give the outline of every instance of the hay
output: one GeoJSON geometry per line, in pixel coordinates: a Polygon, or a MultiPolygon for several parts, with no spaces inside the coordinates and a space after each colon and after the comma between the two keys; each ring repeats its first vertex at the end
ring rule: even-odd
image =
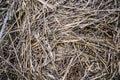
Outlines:
{"type": "Polygon", "coordinates": [[[120,0],[0,0],[0,80],[118,80],[120,72],[120,0]]]}

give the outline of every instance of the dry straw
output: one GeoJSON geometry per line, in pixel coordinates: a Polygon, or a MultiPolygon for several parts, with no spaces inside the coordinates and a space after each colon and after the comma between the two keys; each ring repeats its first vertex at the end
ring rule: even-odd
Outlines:
{"type": "Polygon", "coordinates": [[[120,70],[120,0],[0,0],[0,80],[119,80],[120,70]]]}

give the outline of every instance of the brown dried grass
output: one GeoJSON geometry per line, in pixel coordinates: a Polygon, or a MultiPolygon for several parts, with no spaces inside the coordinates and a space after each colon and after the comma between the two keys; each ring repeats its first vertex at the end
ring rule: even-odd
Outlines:
{"type": "Polygon", "coordinates": [[[120,68],[120,0],[44,0],[0,0],[0,30],[1,28],[0,35],[0,80],[115,80],[119,80],[120,68]]]}

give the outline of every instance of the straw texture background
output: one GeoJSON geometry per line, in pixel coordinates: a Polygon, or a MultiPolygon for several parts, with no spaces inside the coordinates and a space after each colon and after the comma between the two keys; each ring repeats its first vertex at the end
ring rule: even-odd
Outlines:
{"type": "Polygon", "coordinates": [[[120,75],[120,0],[0,0],[0,80],[119,80],[120,78],[119,73],[120,75]]]}

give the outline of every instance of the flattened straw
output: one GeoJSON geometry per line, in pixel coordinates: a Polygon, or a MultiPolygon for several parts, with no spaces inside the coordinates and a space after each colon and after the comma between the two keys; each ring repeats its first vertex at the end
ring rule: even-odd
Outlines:
{"type": "Polygon", "coordinates": [[[118,63],[119,69],[118,73],[119,73],[120,76],[120,60],[118,63]]]}
{"type": "Polygon", "coordinates": [[[4,20],[1,31],[0,32],[0,40],[2,38],[4,30],[5,30],[7,21],[9,16],[9,11],[8,11],[4,20]]]}
{"type": "Polygon", "coordinates": [[[45,5],[51,9],[54,9],[56,7],[52,5],[47,3],[48,2],[46,2],[42,0],[37,0],[44,5],[45,5]]]}
{"type": "Polygon", "coordinates": [[[0,0],[0,4],[2,1],[3,0],[0,0]]]}
{"type": "Polygon", "coordinates": [[[10,8],[8,10],[3,23],[0,33],[0,40],[2,38],[4,30],[5,30],[7,22],[9,18],[10,13],[9,15],[11,8],[12,10],[12,8],[14,4],[15,3],[12,3],[10,8]]]}

